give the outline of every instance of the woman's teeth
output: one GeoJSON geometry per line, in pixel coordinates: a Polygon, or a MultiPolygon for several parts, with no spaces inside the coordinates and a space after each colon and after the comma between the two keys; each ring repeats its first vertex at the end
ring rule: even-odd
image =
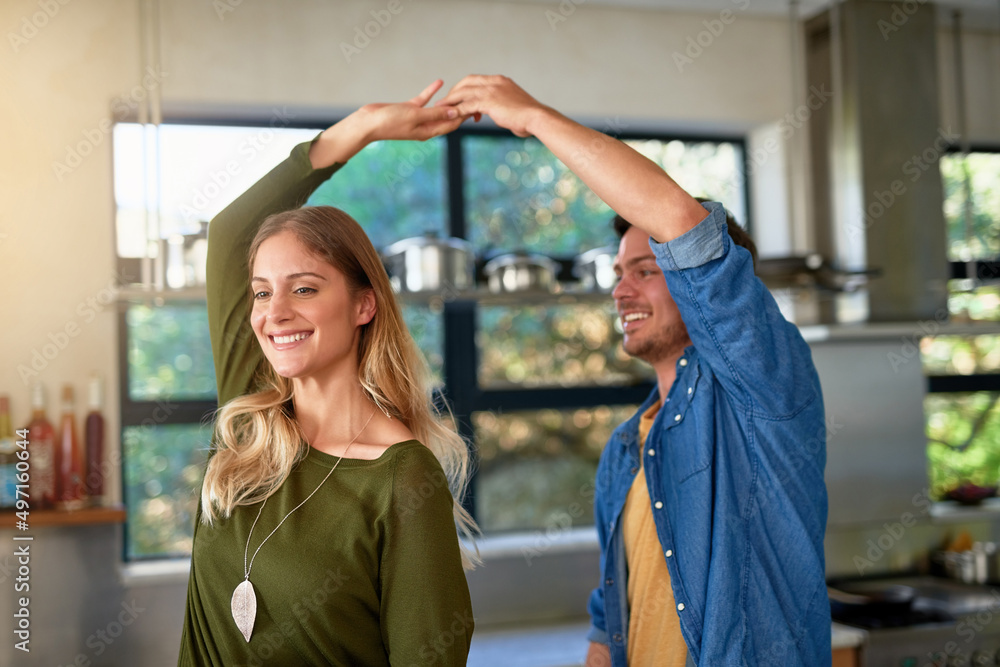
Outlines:
{"type": "Polygon", "coordinates": [[[272,337],[275,343],[280,344],[284,344],[302,340],[308,337],[311,333],[297,333],[292,335],[282,336],[274,336],[272,337]]]}

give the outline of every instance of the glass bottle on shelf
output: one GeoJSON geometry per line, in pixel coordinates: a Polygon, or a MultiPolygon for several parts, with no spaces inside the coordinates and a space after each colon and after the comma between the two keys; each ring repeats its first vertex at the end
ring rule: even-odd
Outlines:
{"type": "Polygon", "coordinates": [[[101,412],[103,397],[101,378],[95,375],[91,377],[88,392],[89,410],[85,423],[85,446],[86,468],[85,491],[92,505],[99,505],[103,503],[104,489],[104,470],[103,470],[105,426],[104,418],[101,412]]]}
{"type": "Polygon", "coordinates": [[[57,475],[56,464],[56,449],[55,432],[45,413],[45,396],[43,386],[37,382],[32,388],[32,416],[28,428],[28,449],[30,457],[29,486],[29,502],[32,509],[48,509],[54,507],[57,493],[56,482],[57,475]]]}
{"type": "Polygon", "coordinates": [[[86,497],[84,492],[83,453],[77,434],[74,407],[74,388],[69,384],[63,386],[62,397],[62,412],[56,459],[58,465],[57,494],[57,505],[58,509],[73,510],[82,508],[86,502],[86,497]]]}
{"type": "Polygon", "coordinates": [[[17,473],[16,464],[18,460],[16,453],[16,447],[10,414],[9,397],[4,395],[0,397],[0,510],[11,509],[16,506],[16,495],[17,473]]]}

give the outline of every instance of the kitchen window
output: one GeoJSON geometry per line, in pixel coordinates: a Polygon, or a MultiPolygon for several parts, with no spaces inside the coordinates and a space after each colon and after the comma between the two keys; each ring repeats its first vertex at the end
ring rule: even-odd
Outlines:
{"type": "MultiPolygon", "coordinates": [[[[932,497],[973,502],[997,487],[1000,476],[1000,347],[1000,334],[981,334],[972,336],[930,335],[921,340],[920,349],[925,373],[928,377],[928,391],[925,401],[929,479],[932,497]]],[[[952,279],[949,283],[948,311],[952,322],[1000,322],[1000,165],[1000,151],[975,150],[966,155],[955,152],[944,155],[940,162],[945,197],[944,208],[952,279]]],[[[937,323],[925,323],[928,334],[934,334],[937,323]]]]}
{"type": "MultiPolygon", "coordinates": [[[[147,237],[165,239],[155,251],[165,253],[165,270],[181,288],[148,294],[127,290],[119,315],[124,498],[128,511],[125,558],[135,560],[187,554],[215,406],[215,387],[203,293],[191,286],[204,271],[197,263],[207,221],[288,154],[292,146],[315,136],[320,127],[295,127],[285,118],[279,125],[252,126],[170,123],[154,131],[129,122],[116,125],[114,136],[119,271],[138,277],[147,237]],[[159,234],[147,233],[155,217],[159,234]]],[[[440,393],[449,400],[462,434],[473,444],[479,460],[467,504],[487,532],[548,530],[592,525],[593,476],[600,453],[614,427],[631,415],[653,385],[651,369],[624,354],[610,294],[568,302],[542,299],[518,305],[460,300],[402,298],[407,325],[428,360],[440,393]]],[[[521,249],[544,254],[558,261],[561,281],[571,281],[574,256],[592,248],[616,244],[610,210],[539,142],[488,129],[470,128],[424,143],[381,142],[369,146],[311,196],[307,204],[340,206],[361,222],[377,248],[429,232],[468,239],[477,250],[479,278],[486,258],[521,249]]],[[[669,170],[693,193],[722,200],[740,220],[747,220],[743,139],[633,134],[620,137],[669,170]]]]}

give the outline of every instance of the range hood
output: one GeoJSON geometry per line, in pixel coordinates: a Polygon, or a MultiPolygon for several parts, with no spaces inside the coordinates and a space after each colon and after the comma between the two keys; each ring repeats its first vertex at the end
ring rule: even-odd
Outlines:
{"type": "Polygon", "coordinates": [[[857,293],[840,295],[824,307],[819,318],[825,322],[856,321],[888,322],[938,320],[947,317],[947,270],[942,184],[937,160],[956,139],[952,128],[940,126],[936,10],[932,4],[849,0],[837,3],[805,23],[806,85],[832,91],[832,98],[811,117],[809,144],[813,168],[811,173],[816,251],[845,271],[879,270],[879,275],[857,293]]]}

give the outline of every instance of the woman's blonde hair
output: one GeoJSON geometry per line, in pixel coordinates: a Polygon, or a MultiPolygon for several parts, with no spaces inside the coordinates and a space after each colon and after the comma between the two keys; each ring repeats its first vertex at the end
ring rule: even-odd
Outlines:
{"type": "MultiPolygon", "coordinates": [[[[448,407],[443,415],[433,402],[426,363],[408,331],[379,256],[361,226],[342,210],[327,206],[305,207],[272,215],[262,223],[249,249],[248,269],[251,273],[261,243],[281,232],[291,231],[310,251],[342,273],[354,298],[368,290],[373,291],[377,311],[371,321],[361,327],[358,346],[358,379],[364,391],[377,406],[407,426],[416,438],[431,450],[441,464],[453,495],[455,521],[462,534],[470,539],[479,531],[474,521],[461,504],[470,472],[469,453],[465,442],[454,429],[448,407]]],[[[209,525],[218,516],[227,518],[235,506],[255,504],[268,497],[283,483],[293,468],[309,451],[292,411],[292,382],[276,373],[269,362],[260,367],[262,390],[232,399],[218,410],[216,420],[216,450],[209,463],[202,490],[202,520],[209,525]]],[[[463,546],[463,562],[471,568],[479,559],[463,546]]]]}

